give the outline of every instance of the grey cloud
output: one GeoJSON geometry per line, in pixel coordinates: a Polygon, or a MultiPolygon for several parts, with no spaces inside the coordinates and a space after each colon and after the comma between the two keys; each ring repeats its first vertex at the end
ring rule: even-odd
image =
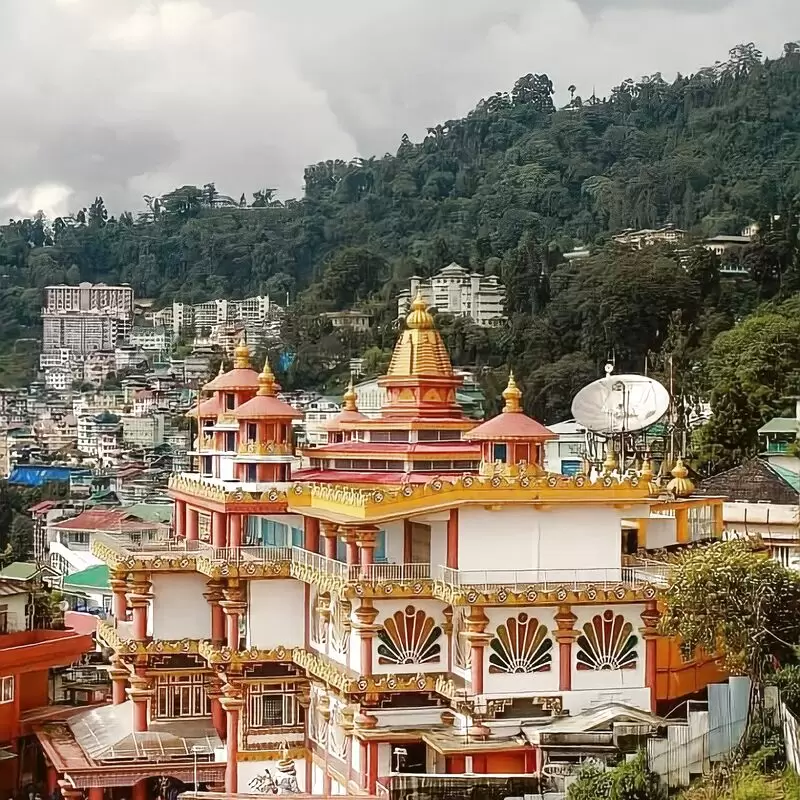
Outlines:
{"type": "Polygon", "coordinates": [[[221,190],[234,195],[268,185],[291,197],[301,191],[303,166],[321,159],[376,154],[395,150],[402,132],[420,138],[427,126],[465,113],[483,96],[511,87],[517,76],[532,71],[548,71],[562,98],[572,82],[585,97],[595,85],[600,94],[626,77],[661,71],[668,78],[723,58],[731,45],[752,39],[768,54],[777,54],[789,31],[800,30],[800,4],[793,0],[762,0],[756,15],[751,0],[437,0],[405,0],[403,4],[356,0],[298,0],[294,3],[253,0],[4,0],[0,5],[0,104],[5,118],[0,133],[0,217],[30,212],[38,197],[59,199],[51,205],[80,207],[102,193],[113,209],[141,206],[141,195],[160,193],[182,183],[215,180],[221,190]]]}

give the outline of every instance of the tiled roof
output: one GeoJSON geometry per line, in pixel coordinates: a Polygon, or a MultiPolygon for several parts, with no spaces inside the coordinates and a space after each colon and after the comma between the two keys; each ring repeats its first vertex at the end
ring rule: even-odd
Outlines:
{"type": "Polygon", "coordinates": [[[107,565],[103,564],[97,564],[80,571],[71,574],[64,577],[63,582],[64,588],[95,589],[101,589],[110,590],[109,575],[109,569],[107,565]]]}
{"type": "Polygon", "coordinates": [[[547,440],[557,438],[556,434],[534,419],[520,412],[503,412],[464,434],[466,439],[476,441],[535,440],[547,440]]]}
{"type": "Polygon", "coordinates": [[[92,509],[81,513],[76,517],[57,523],[52,527],[61,530],[96,531],[132,531],[150,530],[160,528],[166,528],[166,526],[153,522],[146,522],[130,517],[127,512],[123,512],[119,510],[106,510],[92,509]]]}

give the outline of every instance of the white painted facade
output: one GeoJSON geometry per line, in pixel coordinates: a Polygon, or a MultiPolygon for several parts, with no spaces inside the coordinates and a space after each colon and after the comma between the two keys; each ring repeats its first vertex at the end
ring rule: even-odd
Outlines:
{"type": "Polygon", "coordinates": [[[302,582],[291,579],[284,580],[250,581],[248,589],[247,632],[247,646],[263,649],[273,649],[281,646],[289,648],[304,646],[304,628],[305,586],[302,582]]]}
{"type": "Polygon", "coordinates": [[[207,589],[206,578],[200,574],[186,573],[153,573],[151,578],[153,595],[152,608],[152,634],[154,638],[167,640],[196,639],[209,639],[211,635],[211,618],[207,611],[207,604],[203,594],[207,589]]]}

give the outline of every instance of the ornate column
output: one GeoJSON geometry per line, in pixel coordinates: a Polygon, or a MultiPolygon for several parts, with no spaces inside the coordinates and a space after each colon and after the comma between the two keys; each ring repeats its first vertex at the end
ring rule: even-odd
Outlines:
{"type": "Polygon", "coordinates": [[[241,546],[242,536],[242,516],[239,514],[231,514],[228,518],[229,522],[228,541],[228,546],[232,548],[237,548],[241,546]]]}
{"type": "Polygon", "coordinates": [[[338,537],[338,526],[332,523],[323,521],[321,524],[321,535],[323,536],[325,544],[325,549],[324,556],[335,561],[337,557],[338,537]]]}
{"type": "Polygon", "coordinates": [[[184,538],[186,534],[186,504],[184,501],[175,499],[174,503],[173,516],[173,530],[175,538],[184,538]]]}
{"type": "Polygon", "coordinates": [[[559,646],[559,690],[563,692],[571,691],[572,675],[572,651],[573,643],[579,634],[574,628],[577,617],[573,614],[569,605],[560,605],[555,619],[558,628],[552,632],[559,646]]]}
{"type": "Polygon", "coordinates": [[[485,630],[489,621],[481,607],[472,606],[469,613],[465,618],[465,629],[464,636],[471,649],[471,694],[476,695],[483,694],[484,674],[484,651],[486,646],[491,639],[491,634],[487,634],[485,630]]]}
{"type": "Polygon", "coordinates": [[[112,612],[116,620],[125,621],[127,618],[127,601],[126,597],[127,587],[127,575],[123,572],[113,571],[109,582],[112,593],[112,612]]]}
{"type": "Polygon", "coordinates": [[[342,533],[342,537],[346,546],[346,562],[348,566],[355,566],[358,562],[358,547],[356,541],[356,531],[351,528],[343,528],[342,533]]]}
{"type": "Polygon", "coordinates": [[[126,691],[133,704],[133,732],[146,732],[148,728],[148,702],[154,694],[151,681],[144,673],[144,668],[136,666],[134,673],[129,678],[130,685],[126,691]]]}
{"type": "Polygon", "coordinates": [[[360,641],[360,673],[365,676],[371,676],[373,671],[373,640],[379,626],[373,625],[379,612],[374,608],[372,599],[364,598],[354,613],[356,621],[353,627],[358,632],[360,641]]]}
{"type": "Polygon", "coordinates": [[[457,508],[450,509],[447,525],[446,566],[452,569],[458,569],[458,562],[459,558],[458,554],[459,546],[459,513],[457,508]]]}
{"type": "Polygon", "coordinates": [[[126,689],[129,677],[129,672],[119,656],[115,655],[110,658],[111,666],[109,672],[112,682],[112,705],[118,705],[124,702],[126,698],[126,689]]]}
{"type": "Polygon", "coordinates": [[[151,584],[147,576],[134,576],[127,597],[128,603],[132,610],[133,632],[133,638],[138,641],[143,642],[148,639],[148,609],[153,596],[151,592],[151,584]]]}
{"type": "Polygon", "coordinates": [[[143,779],[135,783],[132,788],[131,795],[132,800],[147,800],[147,779],[143,779]]]}
{"type": "Polygon", "coordinates": [[[187,506],[186,513],[186,541],[197,541],[199,537],[199,512],[197,509],[187,506]]]}
{"type": "Polygon", "coordinates": [[[89,787],[87,793],[87,800],[104,800],[104,787],[89,787]]]}
{"type": "Polygon", "coordinates": [[[239,723],[240,713],[244,704],[242,687],[227,682],[222,688],[223,693],[220,699],[220,703],[227,716],[226,750],[225,791],[228,795],[238,793],[238,760],[239,738],[239,723]]]}
{"type": "Polygon", "coordinates": [[[319,548],[320,526],[319,520],[313,517],[304,517],[304,539],[303,546],[305,550],[316,553],[319,548]]]}
{"type": "Polygon", "coordinates": [[[239,650],[240,630],[240,620],[242,616],[246,611],[246,604],[244,597],[243,591],[240,587],[236,586],[223,589],[224,600],[218,601],[226,616],[226,644],[233,650],[239,650]]]}
{"type": "Polygon", "coordinates": [[[226,516],[223,512],[213,511],[211,518],[211,542],[212,546],[222,548],[226,547],[226,516]]]}
{"type": "Polygon", "coordinates": [[[648,600],[641,616],[644,626],[640,629],[645,645],[645,685],[650,691],[650,700],[651,710],[654,714],[657,706],[657,659],[658,623],[661,615],[658,609],[656,600],[648,600]]]}
{"type": "Polygon", "coordinates": [[[222,582],[214,579],[207,581],[208,590],[202,594],[210,605],[211,621],[211,640],[213,645],[220,645],[224,644],[226,636],[225,624],[225,614],[220,604],[223,599],[222,582]]]}
{"type": "Polygon", "coordinates": [[[359,562],[365,575],[369,571],[369,567],[374,563],[374,554],[378,529],[376,526],[364,526],[356,529],[355,534],[355,542],[359,552],[359,562]]]}
{"type": "Polygon", "coordinates": [[[221,679],[215,676],[211,676],[206,684],[206,693],[210,701],[212,724],[219,737],[224,740],[226,733],[226,716],[220,701],[223,694],[221,679]]]}

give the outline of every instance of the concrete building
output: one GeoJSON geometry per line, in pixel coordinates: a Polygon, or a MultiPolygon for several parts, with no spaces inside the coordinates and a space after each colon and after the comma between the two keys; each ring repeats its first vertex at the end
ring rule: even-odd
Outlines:
{"type": "Polygon", "coordinates": [[[372,318],[370,314],[354,310],[349,311],[331,312],[322,314],[322,316],[330,321],[334,329],[341,329],[345,328],[363,332],[369,330],[372,318]]]}
{"type": "Polygon", "coordinates": [[[138,326],[131,329],[128,340],[131,347],[135,347],[147,352],[164,352],[170,349],[172,345],[173,338],[170,331],[165,326],[143,327],[138,326]]]}
{"type": "Polygon", "coordinates": [[[178,338],[181,334],[189,331],[196,336],[208,336],[214,328],[233,324],[249,322],[262,324],[268,321],[275,307],[271,302],[269,296],[256,296],[239,300],[217,299],[193,305],[175,302],[151,315],[154,326],[162,326],[169,330],[174,338],[178,338]]]}
{"type": "Polygon", "coordinates": [[[493,326],[501,324],[505,319],[505,289],[497,277],[472,273],[454,262],[429,279],[412,277],[410,281],[410,290],[401,292],[398,296],[398,318],[402,318],[408,313],[412,299],[419,295],[430,307],[438,312],[467,317],[479,326],[493,326]]]}
{"type": "Polygon", "coordinates": [[[45,288],[45,302],[42,312],[43,334],[43,353],[65,349],[76,355],[84,355],[97,350],[112,349],[119,338],[125,338],[130,332],[133,316],[133,290],[128,286],[108,286],[101,284],[82,283],[78,286],[50,286],[45,288]]]}
{"type": "Polygon", "coordinates": [[[617,243],[639,249],[656,244],[673,244],[677,245],[682,243],[688,238],[688,232],[670,225],[655,229],[643,229],[639,230],[627,229],[613,236],[612,240],[617,243]]]}
{"type": "Polygon", "coordinates": [[[154,413],[143,416],[132,414],[125,414],[121,416],[122,426],[122,439],[125,446],[150,450],[164,444],[165,418],[163,414],[154,413]]]}

